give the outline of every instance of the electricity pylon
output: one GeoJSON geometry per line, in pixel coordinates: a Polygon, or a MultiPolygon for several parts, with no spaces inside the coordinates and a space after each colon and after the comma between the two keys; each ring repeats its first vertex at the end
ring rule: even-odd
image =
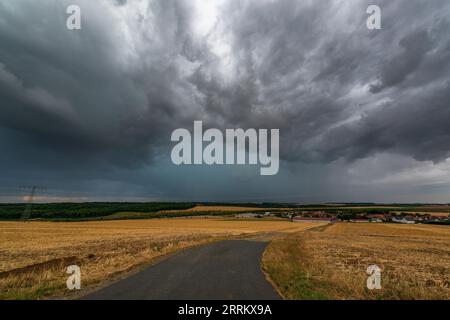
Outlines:
{"type": "Polygon", "coordinates": [[[43,191],[47,189],[45,187],[33,186],[25,186],[27,187],[22,187],[22,189],[30,190],[30,194],[27,200],[27,203],[24,211],[21,217],[21,220],[24,221],[28,221],[30,218],[32,213],[32,209],[33,201],[37,191],[43,191]]]}

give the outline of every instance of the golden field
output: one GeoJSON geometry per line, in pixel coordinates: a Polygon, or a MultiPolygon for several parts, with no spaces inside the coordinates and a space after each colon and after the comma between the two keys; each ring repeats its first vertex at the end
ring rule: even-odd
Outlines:
{"type": "Polygon", "coordinates": [[[266,208],[254,207],[232,206],[214,206],[202,205],[198,205],[194,207],[189,209],[181,210],[166,210],[161,212],[191,212],[195,213],[202,212],[246,212],[263,211],[286,210],[291,210],[293,209],[285,208],[266,208]]]}
{"type": "MultiPolygon", "coordinates": [[[[297,232],[315,226],[314,224],[296,224],[286,221],[239,221],[216,219],[155,219],[147,220],[98,221],[82,222],[0,222],[0,272],[22,268],[55,259],[75,257],[82,270],[82,286],[91,286],[150,262],[157,258],[180,249],[220,239],[263,233],[288,233],[297,232]]],[[[0,277],[0,299],[32,299],[65,293],[65,282],[67,278],[64,265],[56,263],[36,272],[26,272],[0,277]]]]}
{"type": "Polygon", "coordinates": [[[327,227],[299,233],[273,241],[264,254],[263,261],[264,268],[285,298],[294,299],[450,299],[450,226],[419,225],[338,223],[327,227]],[[382,268],[382,290],[370,290],[366,289],[367,267],[374,264],[382,268]]]}

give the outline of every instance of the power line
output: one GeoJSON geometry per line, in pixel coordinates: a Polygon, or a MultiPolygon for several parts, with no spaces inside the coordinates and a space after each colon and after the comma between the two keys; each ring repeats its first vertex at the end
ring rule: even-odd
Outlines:
{"type": "Polygon", "coordinates": [[[33,201],[37,191],[43,191],[48,190],[44,187],[34,186],[24,186],[20,189],[25,189],[30,191],[30,194],[27,200],[27,205],[26,203],[25,209],[21,217],[22,222],[23,221],[27,221],[31,218],[33,201]]]}

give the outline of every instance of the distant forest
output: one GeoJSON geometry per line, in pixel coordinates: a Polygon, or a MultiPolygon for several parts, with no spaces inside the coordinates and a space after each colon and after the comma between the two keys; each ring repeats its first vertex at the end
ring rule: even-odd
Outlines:
{"type": "MultiPolygon", "coordinates": [[[[192,203],[156,203],[61,203],[39,204],[32,204],[31,219],[74,219],[93,218],[104,217],[119,212],[137,212],[148,213],[157,212],[161,210],[183,210],[191,208],[196,205],[192,203]]],[[[26,204],[0,204],[0,219],[5,220],[15,220],[20,219],[26,208],[26,204]]]]}
{"type": "MultiPolygon", "coordinates": [[[[116,218],[128,219],[151,218],[159,218],[183,216],[206,215],[229,215],[237,212],[233,212],[225,211],[219,207],[230,206],[248,207],[250,211],[260,208],[273,209],[274,213],[277,209],[288,208],[292,208],[293,211],[321,211],[332,214],[344,215],[350,217],[355,217],[360,214],[377,213],[384,213],[392,210],[409,212],[408,211],[419,210],[425,212],[431,212],[435,211],[444,212],[450,212],[450,206],[446,205],[402,204],[345,203],[333,204],[314,204],[304,205],[289,203],[232,203],[210,202],[197,203],[189,202],[149,202],[145,203],[123,202],[90,202],[86,203],[53,203],[43,204],[39,203],[33,204],[30,217],[32,219],[51,220],[70,221],[111,219],[116,218]],[[198,205],[218,206],[217,212],[206,211],[182,212],[198,205]],[[172,210],[176,212],[164,212],[164,210],[172,210]],[[120,217],[111,216],[120,213],[120,217]]],[[[24,203],[20,204],[0,204],[0,220],[20,220],[25,211],[27,204],[24,203]]]]}

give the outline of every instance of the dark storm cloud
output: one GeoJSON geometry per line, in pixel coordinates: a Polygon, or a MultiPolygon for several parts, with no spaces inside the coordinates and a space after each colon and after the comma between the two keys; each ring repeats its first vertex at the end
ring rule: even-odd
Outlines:
{"type": "Polygon", "coordinates": [[[394,86],[404,81],[407,77],[409,75],[415,72],[425,57],[426,53],[432,49],[432,43],[426,30],[420,30],[408,35],[404,38],[400,40],[399,44],[402,49],[402,52],[388,61],[381,71],[381,79],[379,84],[373,85],[371,87],[371,93],[377,93],[386,88],[394,86]]]}
{"type": "Polygon", "coordinates": [[[427,5],[419,1],[378,2],[383,9],[383,31],[370,31],[365,28],[365,15],[354,12],[364,12],[370,2],[362,1],[347,6],[339,2],[325,1],[320,2],[284,1],[279,2],[246,1],[229,3],[225,8],[227,14],[216,29],[233,39],[229,47],[232,54],[230,73],[236,75],[233,82],[225,82],[218,72],[215,59],[206,60],[191,79],[206,97],[206,109],[213,118],[229,126],[278,127],[282,133],[282,155],[284,159],[327,162],[342,158],[349,160],[367,157],[376,152],[390,151],[403,153],[424,160],[442,160],[448,150],[448,145],[440,143],[417,143],[417,135],[423,141],[436,140],[436,131],[443,133],[450,132],[445,123],[432,121],[446,115],[445,84],[450,70],[448,22],[449,4],[440,0],[427,5]],[[407,132],[429,113],[430,123],[421,126],[420,134],[412,135],[401,131],[394,123],[398,122],[407,132]],[[383,101],[389,101],[390,108],[383,108],[383,101]],[[381,115],[385,115],[390,121],[386,123],[381,115]],[[390,137],[390,141],[383,141],[384,136],[390,137]],[[436,68],[436,61],[440,61],[440,68],[436,68]]]}
{"type": "MultiPolygon", "coordinates": [[[[2,102],[0,124],[4,127],[28,134],[34,143],[39,142],[45,147],[50,146],[62,153],[71,153],[78,158],[94,158],[101,153],[113,162],[123,165],[132,165],[148,161],[152,145],[164,137],[160,132],[168,123],[176,123],[176,118],[172,117],[176,99],[172,86],[177,83],[177,70],[170,67],[170,61],[164,66],[150,65],[141,70],[141,66],[125,67],[127,56],[136,53],[126,49],[126,41],[116,24],[121,21],[108,17],[107,5],[100,6],[83,3],[83,28],[79,33],[69,32],[65,27],[65,5],[73,2],[42,2],[18,1],[14,5],[2,3],[1,13],[2,17],[0,60],[0,95],[2,102]]],[[[170,16],[172,8],[163,4],[160,9],[160,20],[166,13],[170,16]]]]}
{"type": "Polygon", "coordinates": [[[323,154],[327,158],[347,157],[352,159],[365,157],[369,154],[389,150],[410,155],[417,160],[425,160],[442,161],[450,157],[450,132],[447,124],[450,117],[450,81],[432,91],[413,97],[400,98],[362,117],[362,119],[350,125],[339,127],[328,132],[321,140],[319,154],[323,154]]]}
{"type": "Polygon", "coordinates": [[[0,165],[19,170],[41,164],[67,176],[69,170],[97,173],[112,168],[136,168],[148,165],[169,154],[171,130],[181,127],[191,127],[194,120],[203,120],[207,126],[223,128],[279,128],[281,133],[281,155],[284,160],[328,163],[340,159],[351,161],[382,153],[397,153],[420,160],[442,161],[449,156],[450,144],[449,108],[450,40],[450,4],[447,0],[351,1],[305,1],[293,0],[271,1],[146,1],[119,0],[97,1],[42,1],[19,0],[0,2],[0,143],[7,158],[0,159],[0,165]],[[82,31],[68,31],[65,27],[65,9],[70,4],[79,4],[82,9],[82,31]],[[370,3],[382,6],[382,30],[367,30],[365,10],[370,3]],[[33,156],[33,165],[24,163],[22,159],[33,156]]]}

